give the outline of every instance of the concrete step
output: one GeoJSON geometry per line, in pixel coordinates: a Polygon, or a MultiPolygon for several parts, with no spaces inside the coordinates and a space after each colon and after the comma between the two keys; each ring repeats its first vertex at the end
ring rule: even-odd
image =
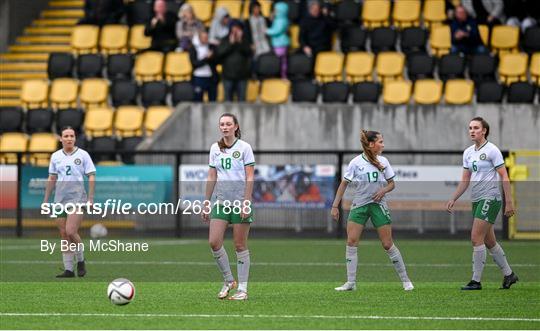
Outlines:
{"type": "Polygon", "coordinates": [[[71,49],[69,45],[14,45],[9,47],[9,52],[21,53],[30,52],[40,53],[44,52],[48,53],[55,52],[69,52],[71,49]]]}
{"type": "Polygon", "coordinates": [[[67,8],[65,7],[72,8],[83,8],[84,6],[84,0],[57,0],[53,1],[49,1],[49,7],[54,8],[67,8]]]}
{"type": "Polygon", "coordinates": [[[50,54],[46,53],[3,53],[5,54],[0,54],[0,60],[5,61],[47,61],[50,54]]]}
{"type": "Polygon", "coordinates": [[[42,63],[32,62],[14,62],[10,63],[0,63],[0,71],[2,72],[17,71],[34,71],[45,72],[47,69],[47,63],[41,62],[42,63]]]}
{"type": "Polygon", "coordinates": [[[21,87],[23,80],[7,80],[1,79],[0,82],[0,89],[18,89],[21,87]]]}
{"type": "Polygon", "coordinates": [[[0,74],[2,78],[2,82],[4,80],[18,80],[37,79],[47,79],[48,76],[46,72],[1,72],[0,74]]]}
{"type": "Polygon", "coordinates": [[[42,11],[41,16],[41,17],[46,18],[74,18],[79,19],[84,17],[84,11],[81,9],[56,9],[54,10],[46,10],[42,11]]]}
{"type": "Polygon", "coordinates": [[[38,26],[56,27],[61,26],[65,26],[67,27],[76,25],[76,23],[80,20],[76,18],[58,18],[56,19],[37,19],[33,21],[33,25],[38,26]]]}
{"type": "Polygon", "coordinates": [[[24,31],[25,36],[26,35],[66,35],[70,36],[73,29],[72,27],[27,27],[24,31]]]}
{"type": "Polygon", "coordinates": [[[43,35],[39,36],[22,36],[17,38],[17,43],[32,44],[70,44],[71,36],[67,35],[68,36],[58,36],[43,35]]]}
{"type": "Polygon", "coordinates": [[[11,99],[19,98],[20,96],[20,91],[19,89],[15,89],[5,90],[1,89],[3,90],[0,90],[0,98],[2,99],[6,98],[11,99]]]}
{"type": "Polygon", "coordinates": [[[21,106],[21,103],[19,98],[1,98],[0,101],[0,107],[17,107],[21,106]]]}

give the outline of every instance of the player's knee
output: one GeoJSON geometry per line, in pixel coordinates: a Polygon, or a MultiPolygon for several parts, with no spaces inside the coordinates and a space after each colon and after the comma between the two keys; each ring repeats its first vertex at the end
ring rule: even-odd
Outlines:
{"type": "Polygon", "coordinates": [[[393,245],[393,241],[389,240],[390,241],[383,241],[381,242],[382,246],[385,250],[389,250],[393,245]]]}
{"type": "Polygon", "coordinates": [[[219,250],[222,246],[222,243],[218,240],[209,239],[209,244],[212,250],[215,251],[219,250]]]}
{"type": "Polygon", "coordinates": [[[66,236],[70,239],[74,239],[74,238],[78,233],[77,229],[73,228],[66,228],[66,236]]]}
{"type": "Polygon", "coordinates": [[[347,241],[347,246],[353,247],[357,247],[359,242],[359,240],[355,238],[348,238],[347,241]]]}
{"type": "Polygon", "coordinates": [[[242,243],[236,243],[235,241],[235,248],[236,252],[241,252],[247,250],[247,245],[245,243],[241,242],[242,243]]]}
{"type": "Polygon", "coordinates": [[[490,240],[486,239],[484,242],[485,246],[489,249],[490,249],[496,246],[497,243],[496,240],[490,240]]]}

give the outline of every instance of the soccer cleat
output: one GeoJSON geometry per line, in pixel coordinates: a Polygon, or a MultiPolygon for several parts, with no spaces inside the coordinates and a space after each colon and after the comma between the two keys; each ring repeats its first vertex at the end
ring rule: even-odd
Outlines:
{"type": "Polygon", "coordinates": [[[346,282],[346,283],[339,287],[336,287],[335,290],[338,291],[355,291],[356,289],[356,283],[354,282],[346,282]]]}
{"type": "Polygon", "coordinates": [[[411,281],[407,282],[403,282],[403,289],[406,291],[411,291],[415,288],[414,287],[411,281]]]}
{"type": "Polygon", "coordinates": [[[473,280],[472,280],[465,286],[461,287],[461,290],[481,290],[482,288],[481,283],[473,280]]]}
{"type": "Polygon", "coordinates": [[[231,300],[240,301],[246,300],[248,299],[248,295],[247,292],[239,291],[227,299],[231,300]]]}
{"type": "Polygon", "coordinates": [[[236,288],[237,286],[237,282],[233,280],[234,281],[229,282],[225,282],[222,288],[218,294],[218,299],[225,299],[228,295],[231,290],[236,288]]]}
{"type": "Polygon", "coordinates": [[[516,283],[519,279],[515,273],[513,272],[509,275],[504,277],[501,289],[508,289],[510,288],[512,284],[516,283]]]}
{"type": "Polygon", "coordinates": [[[85,265],[85,261],[80,261],[82,262],[77,262],[77,276],[80,277],[84,277],[86,273],[85,265]]]}
{"type": "Polygon", "coordinates": [[[69,270],[65,270],[63,273],[56,275],[56,278],[71,278],[75,277],[75,276],[74,272],[69,270]]]}

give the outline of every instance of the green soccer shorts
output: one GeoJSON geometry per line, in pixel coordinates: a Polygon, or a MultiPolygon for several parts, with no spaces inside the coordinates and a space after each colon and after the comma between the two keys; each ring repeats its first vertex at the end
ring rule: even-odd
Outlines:
{"type": "Polygon", "coordinates": [[[502,206],[502,201],[491,199],[483,199],[472,203],[472,208],[473,218],[484,220],[492,224],[494,224],[502,206]]]}
{"type": "Polygon", "coordinates": [[[241,219],[241,213],[237,213],[233,212],[233,208],[232,206],[228,209],[221,205],[217,204],[212,207],[210,219],[218,219],[226,221],[231,224],[249,223],[253,223],[253,209],[251,209],[251,212],[247,218],[241,219]]]}
{"type": "Polygon", "coordinates": [[[354,222],[358,224],[365,225],[369,218],[376,229],[384,225],[391,224],[391,219],[390,214],[387,208],[380,204],[376,203],[369,203],[369,204],[359,207],[352,209],[349,214],[348,221],[354,222]]]}

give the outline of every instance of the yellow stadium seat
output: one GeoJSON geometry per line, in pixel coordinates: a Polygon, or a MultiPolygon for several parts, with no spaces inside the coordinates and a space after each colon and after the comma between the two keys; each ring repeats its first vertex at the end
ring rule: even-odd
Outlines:
{"type": "Polygon", "coordinates": [[[135,53],[141,50],[148,49],[151,45],[151,38],[144,35],[145,25],[135,25],[130,29],[129,46],[132,53],[135,53]]]}
{"type": "Polygon", "coordinates": [[[531,78],[536,85],[540,85],[540,52],[536,52],[538,53],[534,53],[531,57],[530,70],[531,78]]]}
{"type": "Polygon", "coordinates": [[[114,123],[114,127],[115,131],[120,137],[142,136],[142,129],[144,113],[143,109],[137,106],[120,106],[116,111],[114,123]]]}
{"type": "MultiPolygon", "coordinates": [[[[263,16],[268,18],[271,14],[272,4],[272,0],[259,0],[258,2],[260,3],[261,7],[261,11],[263,16]]],[[[243,13],[242,15],[246,20],[249,16],[249,5],[251,0],[245,0],[244,2],[243,13]]]]}
{"type": "Polygon", "coordinates": [[[288,80],[276,79],[265,79],[262,84],[260,98],[263,103],[274,104],[280,104],[288,102],[290,87],[290,83],[288,80]]]}
{"type": "Polygon", "coordinates": [[[493,28],[491,35],[491,45],[492,49],[497,53],[506,52],[518,52],[519,34],[520,32],[518,27],[506,25],[498,25],[493,28]]]}
{"type": "Polygon", "coordinates": [[[297,24],[293,24],[289,26],[290,44],[290,48],[294,50],[300,48],[300,44],[299,35],[300,29],[298,25],[297,24]]]}
{"type": "Polygon", "coordinates": [[[416,104],[422,104],[426,105],[437,104],[439,103],[442,96],[442,82],[437,80],[429,79],[422,79],[416,81],[414,87],[413,98],[416,104]]]}
{"type": "MultiPolygon", "coordinates": [[[[3,163],[13,164],[17,163],[17,155],[12,152],[27,152],[28,139],[26,134],[20,133],[16,133],[5,133],[0,136],[0,162],[3,163]]],[[[25,160],[24,156],[21,161],[25,160]]]]}
{"type": "Polygon", "coordinates": [[[111,136],[112,134],[113,119],[114,113],[111,108],[105,107],[98,107],[94,108],[90,108],[86,112],[84,124],[84,129],[87,136],[92,137],[111,136]]]}
{"type": "Polygon", "coordinates": [[[384,83],[383,90],[383,102],[386,104],[396,105],[405,104],[409,102],[411,95],[411,82],[402,80],[397,80],[393,81],[389,81],[384,83]]]}
{"type": "Polygon", "coordinates": [[[486,25],[485,25],[481,24],[483,25],[478,25],[478,27],[481,39],[483,43],[486,47],[489,45],[489,27],[486,25]]]}
{"type": "Polygon", "coordinates": [[[446,54],[448,54],[451,47],[451,31],[449,25],[439,25],[441,26],[436,26],[432,28],[430,36],[430,46],[434,55],[440,57],[446,54]]]}
{"type": "Polygon", "coordinates": [[[73,52],[80,54],[93,53],[97,53],[98,49],[99,27],[92,25],[78,25],[73,28],[72,32],[70,44],[73,52]]]}
{"type": "Polygon", "coordinates": [[[171,82],[191,80],[192,67],[188,52],[170,52],[166,55],[165,66],[165,76],[167,80],[171,82]]]}
{"type": "Polygon", "coordinates": [[[390,0],[365,0],[363,4],[362,11],[362,21],[365,27],[370,28],[368,29],[384,26],[388,26],[389,24],[390,10],[391,4],[390,0]]]}
{"type": "Polygon", "coordinates": [[[472,81],[464,79],[451,79],[446,82],[444,99],[447,104],[453,104],[457,105],[468,104],[472,102],[473,95],[474,91],[474,85],[472,81]]]}
{"type": "Polygon", "coordinates": [[[97,162],[97,165],[102,166],[112,166],[116,167],[120,166],[125,165],[124,163],[120,161],[105,160],[97,162]]]}
{"type": "Polygon", "coordinates": [[[58,78],[53,80],[51,85],[49,98],[52,106],[57,109],[68,108],[75,108],[77,105],[78,87],[78,81],[74,79],[68,78],[58,78]]]}
{"type": "Polygon", "coordinates": [[[99,78],[89,78],[82,81],[80,93],[79,95],[80,101],[84,108],[88,108],[94,106],[104,106],[107,104],[108,92],[109,88],[107,80],[99,78]]]}
{"type": "Polygon", "coordinates": [[[229,15],[233,18],[239,19],[241,17],[242,13],[242,5],[243,5],[241,0],[216,0],[215,4],[215,8],[216,10],[219,8],[223,7],[227,9],[229,13],[229,15]]]}
{"type": "Polygon", "coordinates": [[[141,81],[145,81],[162,80],[162,75],[164,58],[163,53],[155,51],[149,51],[137,55],[135,62],[135,75],[137,80],[141,81]]]}
{"type": "Polygon", "coordinates": [[[420,0],[397,0],[394,2],[393,13],[393,19],[394,25],[398,28],[404,28],[414,26],[419,26],[420,22],[420,13],[421,5],[420,0]]]}
{"type": "Polygon", "coordinates": [[[246,97],[246,101],[249,102],[256,102],[259,95],[259,81],[257,80],[249,80],[247,86],[246,97]]]}
{"type": "Polygon", "coordinates": [[[446,8],[445,4],[445,0],[426,0],[424,2],[423,15],[424,23],[426,27],[431,28],[435,26],[443,23],[447,18],[445,8],[446,8]]]}
{"type": "Polygon", "coordinates": [[[376,69],[376,73],[380,80],[384,82],[390,79],[401,79],[403,74],[403,70],[405,61],[405,57],[402,53],[394,52],[382,52],[377,55],[376,69]]]}
{"type": "Polygon", "coordinates": [[[193,8],[196,17],[204,23],[204,24],[208,24],[211,20],[213,16],[213,4],[212,0],[188,0],[188,2],[193,8]]]}
{"type": "Polygon", "coordinates": [[[30,141],[28,147],[28,152],[30,152],[30,161],[32,165],[37,166],[48,166],[51,154],[55,152],[58,148],[59,140],[57,136],[52,133],[35,133],[30,137],[30,141]],[[48,152],[46,153],[34,153],[36,152],[48,152]]]}
{"type": "Polygon", "coordinates": [[[374,63],[374,56],[372,53],[364,52],[349,52],[346,59],[345,71],[347,78],[347,80],[353,83],[363,81],[372,81],[372,74],[374,63]]]}
{"type": "Polygon", "coordinates": [[[173,111],[170,107],[164,106],[152,106],[147,109],[145,118],[144,123],[144,127],[145,131],[148,136],[152,135],[167,119],[171,115],[173,111]]]}
{"type": "Polygon", "coordinates": [[[315,74],[317,79],[321,82],[341,81],[342,79],[343,64],[344,60],[343,54],[335,52],[330,51],[328,52],[320,52],[317,56],[315,64],[315,74]]]}
{"type": "Polygon", "coordinates": [[[22,83],[20,97],[22,106],[27,109],[38,108],[47,108],[48,92],[49,89],[47,81],[41,80],[27,80],[22,83]]]}
{"type": "Polygon", "coordinates": [[[100,48],[102,53],[107,54],[112,54],[125,53],[128,51],[127,46],[129,29],[127,25],[113,24],[111,25],[104,25],[101,31],[100,42],[100,48]]]}
{"type": "Polygon", "coordinates": [[[217,88],[217,99],[216,97],[217,102],[223,102],[225,100],[224,93],[224,89],[223,82],[219,82],[217,88]]]}
{"type": "Polygon", "coordinates": [[[528,60],[526,53],[505,53],[500,56],[500,60],[498,70],[500,79],[503,83],[508,84],[518,81],[526,80],[526,75],[528,60]]]}

